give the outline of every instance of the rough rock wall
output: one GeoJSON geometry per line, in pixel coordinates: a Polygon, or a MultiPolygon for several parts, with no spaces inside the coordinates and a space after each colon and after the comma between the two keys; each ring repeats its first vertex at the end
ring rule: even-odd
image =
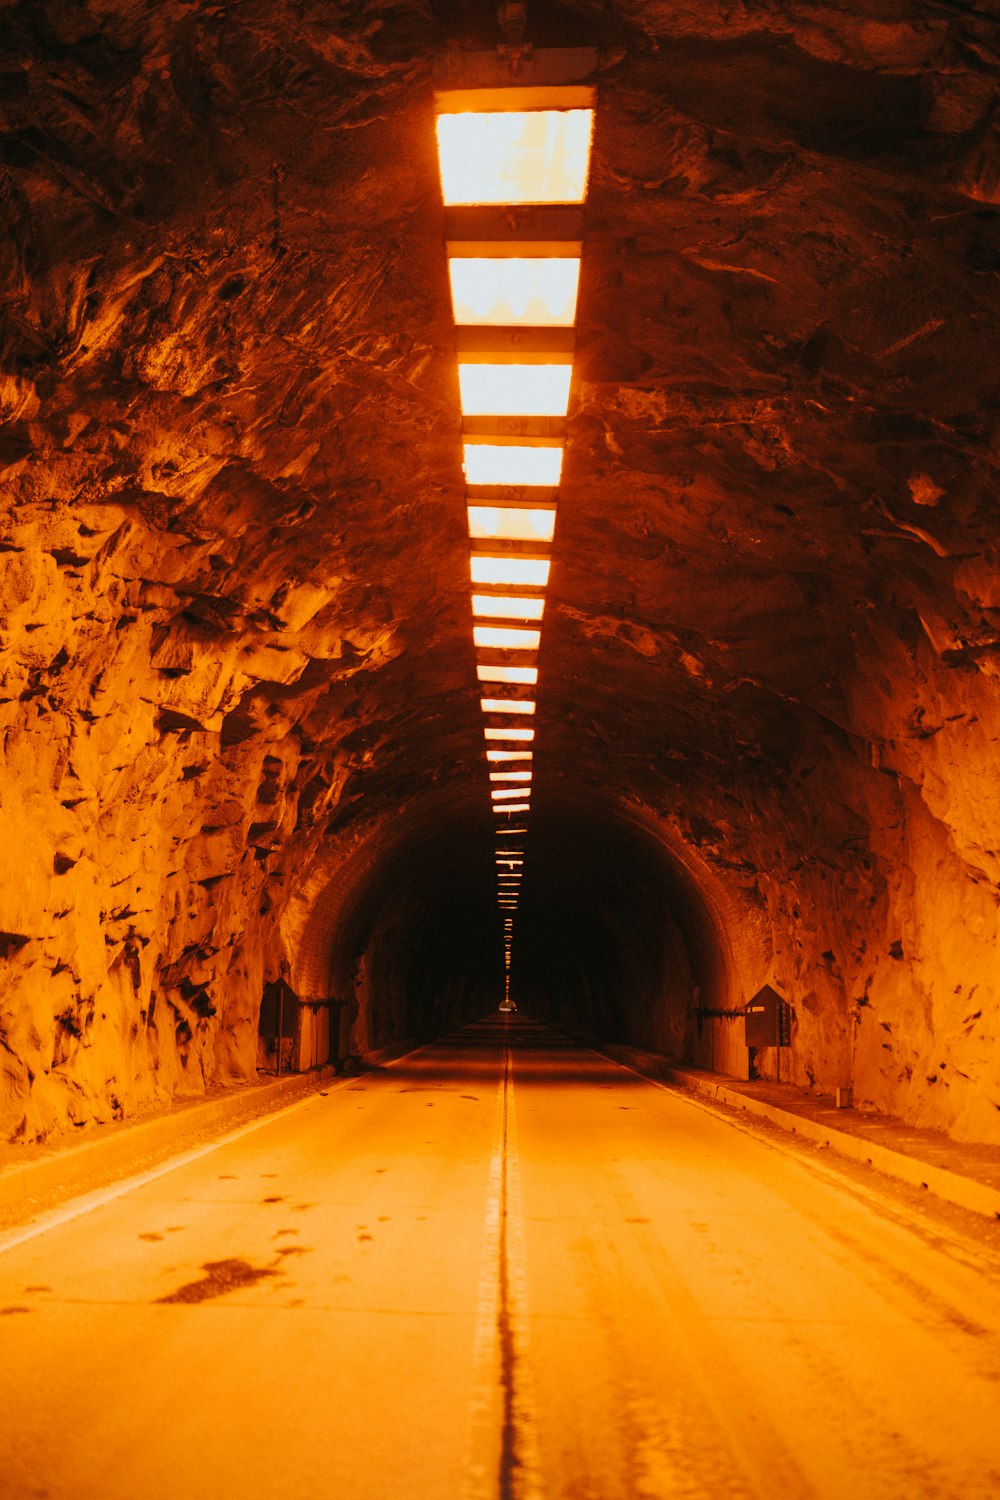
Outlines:
{"type": "MultiPolygon", "coordinates": [[[[434,528],[439,495],[427,491],[437,397],[410,384],[428,363],[418,335],[428,307],[420,249],[405,238],[414,192],[405,106],[385,124],[383,97],[408,69],[367,45],[376,23],[361,16],[333,31],[325,5],[287,25],[283,7],[252,6],[231,17],[214,7],[49,4],[3,7],[5,50],[2,438],[2,839],[2,1126],[29,1137],[253,1074],[261,984],[289,966],[276,923],[285,894],[335,812],[357,794],[350,781],[383,747],[406,759],[367,679],[402,653],[410,618],[424,628],[431,557],[461,541],[460,515],[434,528]],[[403,452],[410,458],[407,486],[379,495],[403,452]],[[386,433],[377,476],[370,475],[372,433],[386,433]],[[406,336],[397,327],[408,297],[416,309],[406,336]],[[415,535],[419,507],[433,530],[415,535]]],[[[433,661],[403,671],[410,691],[442,690],[433,661]]],[[[460,596],[457,549],[453,601],[438,588],[432,606],[446,618],[460,596]]]]}
{"type": "MultiPolygon", "coordinates": [[[[257,624],[244,598],[191,595],[168,566],[176,549],[219,557],[228,537],[164,544],[119,507],[64,507],[21,507],[3,553],[5,616],[3,841],[5,1115],[8,1125],[35,1135],[66,1119],[81,1123],[253,1073],[256,1050],[255,1010],[264,981],[278,976],[284,958],[274,920],[304,835],[295,831],[316,766],[267,692],[300,682],[324,631],[315,619],[325,600],[319,589],[293,597],[275,567],[268,620],[257,624]]],[[[340,654],[341,631],[358,632],[352,609],[342,624],[327,606],[326,638],[340,654]]],[[[388,650],[388,632],[376,628],[365,643],[371,655],[388,650]]],[[[296,707],[318,694],[302,687],[296,707]]]]}
{"type": "Polygon", "coordinates": [[[644,2],[618,7],[646,39],[603,84],[580,354],[582,393],[565,474],[573,501],[547,662],[550,679],[573,682],[560,704],[553,758],[563,785],[591,757],[609,772],[597,784],[675,820],[707,861],[764,913],[774,957],[767,975],[797,1006],[793,1076],[826,1090],[853,1079],[860,1100],[969,1137],[1000,1140],[997,945],[998,531],[996,364],[1000,230],[995,94],[1000,36],[995,20],[963,7],[778,4],[744,7],[644,2]]]}
{"type": "MultiPolygon", "coordinates": [[[[0,382],[0,640],[3,644],[0,1107],[4,1128],[30,1136],[250,1073],[261,985],[295,967],[286,908],[345,828],[376,830],[421,787],[456,786],[484,797],[468,638],[457,414],[427,97],[429,56],[448,39],[490,45],[493,7],[254,2],[237,6],[36,1],[4,6],[0,382]]],[[[972,8],[880,0],[877,5],[623,0],[533,7],[539,42],[596,41],[604,53],[574,407],[545,648],[538,793],[569,790],[584,817],[598,792],[668,822],[761,919],[767,974],[796,1004],[795,1077],[827,1089],[852,1077],[861,1100],[983,1140],[1000,1133],[997,943],[998,585],[996,371],[1000,242],[996,24],[972,8]]],[[[393,959],[387,1015],[402,1025],[405,966],[393,959]]]]}

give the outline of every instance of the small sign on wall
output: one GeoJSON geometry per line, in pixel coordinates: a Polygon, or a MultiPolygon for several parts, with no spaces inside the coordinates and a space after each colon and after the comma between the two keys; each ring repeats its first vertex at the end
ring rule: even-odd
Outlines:
{"type": "Polygon", "coordinates": [[[790,1045],[791,1019],[791,1008],[771,986],[766,985],[745,1004],[745,1043],[748,1048],[768,1048],[790,1045]]]}

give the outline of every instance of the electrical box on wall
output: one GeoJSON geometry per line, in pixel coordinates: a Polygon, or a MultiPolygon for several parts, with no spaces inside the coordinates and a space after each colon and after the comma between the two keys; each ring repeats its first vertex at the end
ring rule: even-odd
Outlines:
{"type": "Polygon", "coordinates": [[[745,1043],[748,1048],[767,1048],[790,1045],[791,1008],[771,986],[766,985],[747,1002],[745,1009],[745,1043]]]}

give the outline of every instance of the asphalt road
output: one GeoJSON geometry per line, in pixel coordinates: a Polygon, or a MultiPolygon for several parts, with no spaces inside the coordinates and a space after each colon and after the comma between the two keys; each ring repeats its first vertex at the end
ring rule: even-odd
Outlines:
{"type": "Polygon", "coordinates": [[[872,1179],[846,1175],[783,1140],[769,1138],[527,1023],[496,1018],[376,1072],[340,1083],[183,1159],[0,1238],[0,1496],[54,1500],[311,1500],[329,1496],[361,1500],[764,1500],[976,1500],[1000,1496],[1000,1257],[994,1249],[910,1212],[872,1179]]]}

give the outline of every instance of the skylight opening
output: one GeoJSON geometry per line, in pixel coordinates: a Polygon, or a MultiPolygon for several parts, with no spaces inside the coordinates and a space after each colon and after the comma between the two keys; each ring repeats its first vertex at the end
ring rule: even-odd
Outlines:
{"type": "Polygon", "coordinates": [[[480,682],[495,682],[524,685],[536,685],[538,676],[538,667],[525,667],[480,663],[477,667],[477,677],[480,682]]]}
{"type": "Polygon", "coordinates": [[[448,257],[455,324],[462,326],[572,327],[575,321],[580,269],[580,257],[464,257],[448,257]]]}
{"type": "Polygon", "coordinates": [[[586,194],[594,112],[590,109],[469,112],[439,115],[436,123],[440,172],[444,206],[483,204],[582,203],[586,194]]]}
{"type": "Polygon", "coordinates": [[[536,705],[535,700],[507,698],[481,698],[481,708],[484,713],[503,713],[527,715],[533,715],[536,711],[536,705]]]}
{"type": "MultiPolygon", "coordinates": [[[[468,509],[469,531],[471,539],[540,542],[551,542],[554,536],[556,513],[554,509],[470,505],[468,509]]],[[[527,451],[554,452],[559,450],[542,450],[527,451]]]]}
{"type": "Polygon", "coordinates": [[[563,451],[561,447],[508,444],[464,443],[464,466],[468,485],[509,486],[542,486],[551,488],[559,485],[563,451]]]}
{"type": "Polygon", "coordinates": [[[512,628],[485,626],[475,626],[473,632],[475,646],[481,648],[538,651],[540,644],[540,631],[520,628],[512,628]]]}
{"type": "Polygon", "coordinates": [[[474,584],[497,584],[501,585],[518,584],[530,587],[544,588],[549,581],[550,561],[545,558],[478,554],[474,553],[470,559],[471,577],[474,584]]]}
{"type": "Polygon", "coordinates": [[[480,617],[514,619],[537,621],[542,619],[544,610],[544,598],[536,596],[498,595],[473,594],[472,599],[473,614],[480,617]]]}
{"type": "Polygon", "coordinates": [[[568,409],[572,368],[569,363],[525,364],[460,363],[458,367],[462,412],[464,416],[565,416],[568,409]]]}

